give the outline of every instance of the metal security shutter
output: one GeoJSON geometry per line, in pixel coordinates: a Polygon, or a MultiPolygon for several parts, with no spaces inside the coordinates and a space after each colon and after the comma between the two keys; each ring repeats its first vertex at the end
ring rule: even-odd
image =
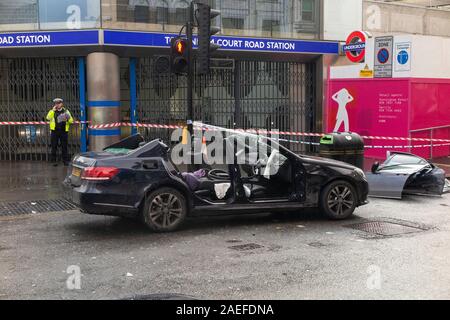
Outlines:
{"type": "MultiPolygon", "coordinates": [[[[22,58],[18,59],[0,59],[0,121],[43,121],[47,113],[52,106],[52,99],[56,97],[64,98],[65,105],[70,111],[75,119],[79,120],[79,84],[77,60],[73,58],[22,58]]],[[[50,149],[49,129],[47,125],[12,125],[8,126],[0,126],[0,160],[48,160],[50,149]]],[[[73,155],[80,151],[80,129],[78,125],[72,125],[69,134],[69,153],[73,155]]]]}
{"type": "MultiPolygon", "coordinates": [[[[194,120],[229,128],[262,129],[288,131],[314,131],[315,115],[314,65],[288,62],[254,61],[235,61],[233,69],[212,69],[210,74],[206,76],[196,76],[194,87],[194,120]]],[[[184,124],[186,119],[187,105],[187,77],[168,74],[158,74],[153,71],[154,60],[150,58],[140,58],[137,69],[138,119],[140,123],[167,124],[184,124]]],[[[171,130],[143,128],[139,130],[149,139],[157,138],[170,139],[171,130]]],[[[304,145],[295,143],[288,146],[297,151],[305,151],[304,145]]],[[[281,137],[288,139],[293,137],[281,137]]]]}

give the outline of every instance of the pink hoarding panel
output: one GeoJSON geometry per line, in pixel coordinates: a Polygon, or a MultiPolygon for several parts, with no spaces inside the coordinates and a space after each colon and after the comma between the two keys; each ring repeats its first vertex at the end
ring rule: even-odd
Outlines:
{"type": "MultiPolygon", "coordinates": [[[[435,139],[450,139],[450,80],[440,79],[411,79],[411,110],[410,112],[411,130],[419,130],[438,127],[443,127],[445,128],[434,129],[432,137],[435,139]]],[[[450,154],[450,146],[435,147],[434,145],[432,154],[434,158],[446,156],[450,154]]],[[[412,137],[416,138],[420,137],[431,138],[431,133],[430,129],[412,133],[412,137]]],[[[427,158],[431,156],[431,147],[427,148],[419,148],[417,154],[427,158]]]]}
{"type": "Polygon", "coordinates": [[[411,95],[412,99],[411,108],[411,130],[426,128],[434,126],[439,120],[438,105],[438,86],[434,84],[418,83],[412,83],[411,95]]]}
{"type": "Polygon", "coordinates": [[[416,79],[411,84],[411,130],[440,126],[450,125],[450,81],[442,82],[444,83],[431,82],[431,80],[421,79],[416,79]]]}
{"type": "MultiPolygon", "coordinates": [[[[366,136],[376,136],[407,137],[408,133],[409,93],[409,79],[344,79],[340,80],[329,80],[328,87],[327,107],[325,111],[325,128],[326,132],[337,131],[351,131],[366,136]]],[[[405,142],[374,139],[365,139],[365,144],[377,146],[396,145],[407,145],[405,142]]],[[[384,158],[388,149],[366,149],[365,155],[369,157],[384,158]]],[[[390,149],[405,151],[404,149],[390,149]]]]}

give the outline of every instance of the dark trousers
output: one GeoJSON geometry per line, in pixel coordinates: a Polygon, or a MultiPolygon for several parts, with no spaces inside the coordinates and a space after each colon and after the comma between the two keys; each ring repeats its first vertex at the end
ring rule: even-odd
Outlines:
{"type": "Polygon", "coordinates": [[[51,130],[51,160],[52,162],[56,162],[57,160],[56,156],[57,152],[58,142],[61,146],[62,154],[62,158],[64,162],[68,162],[69,161],[67,152],[68,138],[68,132],[57,130],[51,130]]]}

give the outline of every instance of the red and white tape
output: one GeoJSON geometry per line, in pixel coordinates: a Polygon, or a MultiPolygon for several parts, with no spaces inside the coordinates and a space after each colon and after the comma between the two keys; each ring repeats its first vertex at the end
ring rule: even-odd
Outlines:
{"type": "Polygon", "coordinates": [[[450,143],[446,143],[444,144],[422,145],[418,145],[400,146],[376,146],[368,145],[364,146],[365,148],[372,149],[400,149],[419,148],[442,147],[446,146],[450,146],[450,143]]]}
{"type": "MultiPolygon", "coordinates": [[[[365,149],[405,149],[418,148],[422,148],[439,147],[450,146],[450,143],[443,143],[445,144],[421,145],[411,145],[407,146],[399,145],[398,146],[388,145],[381,146],[367,145],[364,146],[365,149]]],[[[304,141],[300,141],[285,139],[278,139],[279,141],[295,143],[299,144],[312,145],[318,146],[321,144],[320,143],[304,141]]]]}
{"type": "MultiPolygon", "coordinates": [[[[144,123],[116,122],[115,123],[88,125],[88,129],[102,129],[120,127],[140,127],[145,128],[168,129],[178,129],[184,127],[180,125],[154,124],[144,123]]],[[[312,137],[321,137],[325,135],[324,133],[317,133],[299,132],[258,129],[231,129],[238,132],[244,132],[268,135],[266,134],[277,135],[291,136],[312,137]]],[[[364,139],[392,141],[401,141],[436,142],[450,143],[450,139],[411,138],[405,137],[368,136],[360,136],[364,139]]],[[[24,122],[10,121],[0,121],[0,126],[9,125],[48,125],[48,122],[42,121],[28,121],[24,122]]],[[[423,145],[412,145],[408,146],[376,146],[380,148],[409,148],[426,147],[423,145]]],[[[89,124],[89,121],[76,121],[75,124],[89,124]]],[[[205,130],[217,130],[206,127],[198,126],[205,130]]],[[[438,145],[433,144],[433,147],[445,146],[448,144],[438,145]]],[[[371,147],[375,148],[375,146],[366,146],[371,147]]],[[[431,147],[431,145],[427,145],[427,147],[431,147]]]]}
{"type": "MultiPolygon", "coordinates": [[[[50,122],[40,121],[25,121],[21,122],[13,121],[0,121],[0,126],[11,125],[48,125],[49,123],[50,122]]],[[[88,123],[87,121],[74,121],[73,124],[77,124],[88,123]]]]}
{"type": "MultiPolygon", "coordinates": [[[[232,129],[235,131],[253,133],[279,135],[297,136],[314,137],[321,137],[327,134],[323,133],[310,133],[300,132],[278,131],[270,131],[263,129],[232,129]]],[[[440,139],[418,138],[395,137],[375,136],[360,136],[364,139],[389,140],[407,141],[436,142],[450,142],[450,139],[440,139]]],[[[208,128],[205,130],[214,130],[208,128]]]]}
{"type": "Polygon", "coordinates": [[[149,128],[168,129],[176,129],[181,128],[184,126],[172,125],[151,124],[139,123],[118,122],[116,123],[89,125],[88,128],[91,129],[101,129],[117,127],[145,127],[149,128]]]}
{"type": "Polygon", "coordinates": [[[123,124],[120,122],[116,123],[113,123],[97,125],[89,125],[88,128],[91,129],[99,129],[110,128],[121,127],[123,124]]]}

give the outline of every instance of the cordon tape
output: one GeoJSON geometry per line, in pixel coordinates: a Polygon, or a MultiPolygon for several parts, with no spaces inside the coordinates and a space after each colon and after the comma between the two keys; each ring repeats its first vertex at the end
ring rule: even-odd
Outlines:
{"type": "MultiPolygon", "coordinates": [[[[445,142],[440,144],[413,145],[383,146],[366,145],[365,148],[377,149],[390,148],[416,148],[437,147],[450,146],[450,139],[441,139],[398,137],[374,136],[360,136],[364,139],[399,141],[406,141],[410,142],[414,141],[423,142],[445,142]]],[[[185,126],[179,125],[158,124],[121,122],[91,125],[89,121],[74,121],[74,124],[88,124],[88,129],[102,129],[120,127],[154,128],[157,129],[180,129],[185,126]]],[[[324,133],[316,133],[300,132],[284,131],[260,129],[227,129],[238,132],[243,132],[267,135],[295,136],[304,137],[321,137],[325,135],[324,133]]],[[[48,125],[50,122],[40,121],[24,121],[20,122],[16,121],[0,121],[0,126],[31,125],[48,125]]],[[[314,145],[319,145],[319,143],[314,142],[300,141],[284,139],[278,139],[281,141],[314,145]]],[[[218,129],[213,129],[196,124],[195,126],[200,127],[206,131],[213,131],[218,129]]]]}

